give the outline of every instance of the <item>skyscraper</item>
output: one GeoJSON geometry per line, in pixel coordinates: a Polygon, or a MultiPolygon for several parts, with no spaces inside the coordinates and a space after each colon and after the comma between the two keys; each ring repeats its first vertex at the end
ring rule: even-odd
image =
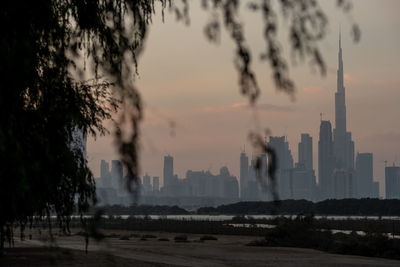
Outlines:
{"type": "Polygon", "coordinates": [[[120,194],[123,192],[123,181],[122,183],[123,172],[122,163],[118,160],[112,160],[111,163],[111,172],[112,182],[111,180],[112,187],[116,189],[119,195],[120,194]]]}
{"type": "Polygon", "coordinates": [[[312,138],[309,134],[305,133],[301,133],[301,141],[298,146],[298,155],[299,165],[303,165],[305,170],[313,170],[313,157],[312,142],[312,138]]]}
{"type": "Polygon", "coordinates": [[[343,169],[335,169],[333,173],[333,198],[338,199],[351,198],[352,196],[353,189],[352,184],[353,178],[350,173],[346,171],[343,169]]]}
{"type": "Polygon", "coordinates": [[[385,168],[385,181],[386,199],[392,199],[397,198],[395,199],[400,199],[400,167],[394,166],[386,167],[385,168]]]}
{"type": "Polygon", "coordinates": [[[373,189],[373,154],[371,153],[357,153],[356,162],[357,192],[357,196],[361,198],[364,197],[372,197],[373,189]]]}
{"type": "Polygon", "coordinates": [[[320,195],[320,199],[325,199],[333,197],[333,185],[332,181],[333,177],[334,162],[333,147],[332,134],[332,130],[330,121],[326,121],[322,120],[320,126],[319,138],[318,147],[318,166],[320,195]]]}
{"type": "Polygon", "coordinates": [[[154,176],[153,179],[152,183],[153,189],[153,191],[156,195],[158,193],[160,189],[159,184],[159,178],[158,176],[154,176]]]}
{"type": "Polygon", "coordinates": [[[152,190],[151,185],[150,176],[146,173],[143,177],[143,181],[142,186],[143,184],[142,192],[144,195],[148,195],[152,190]]]}
{"type": "Polygon", "coordinates": [[[268,145],[275,150],[277,156],[278,162],[278,169],[280,170],[293,168],[293,159],[290,148],[285,136],[273,137],[275,136],[270,136],[269,139],[268,145]]]}
{"type": "Polygon", "coordinates": [[[346,105],[345,97],[344,74],[342,54],[341,37],[339,33],[339,48],[338,59],[337,82],[337,91],[335,94],[335,128],[333,131],[334,148],[334,152],[336,163],[336,168],[345,170],[350,171],[354,169],[354,143],[352,140],[351,132],[347,132],[346,105]]]}
{"type": "Polygon", "coordinates": [[[285,136],[277,137],[270,136],[269,140],[268,145],[275,150],[277,158],[277,181],[279,196],[283,199],[292,199],[292,187],[291,174],[293,166],[293,159],[290,148],[285,136]]]}
{"type": "Polygon", "coordinates": [[[313,169],[312,138],[308,133],[302,133],[301,136],[301,141],[298,145],[298,162],[295,167],[292,171],[291,175],[292,183],[292,195],[293,199],[302,199],[315,200],[316,183],[315,174],[313,169]]]}
{"type": "Polygon", "coordinates": [[[109,174],[109,163],[107,161],[103,160],[101,160],[100,167],[100,177],[107,177],[109,174]]]}
{"type": "Polygon", "coordinates": [[[174,175],[174,159],[172,156],[168,155],[164,157],[163,178],[163,187],[161,191],[165,196],[176,196],[177,190],[178,190],[177,185],[177,179],[174,175]]]}
{"type": "Polygon", "coordinates": [[[109,164],[107,161],[103,160],[101,160],[100,169],[100,177],[102,181],[102,186],[107,188],[111,188],[111,175],[109,169],[109,164]]]}
{"type": "Polygon", "coordinates": [[[169,155],[165,156],[164,157],[164,162],[163,175],[164,187],[167,187],[172,185],[173,183],[174,175],[173,161],[173,157],[169,155]]]}
{"type": "Polygon", "coordinates": [[[249,179],[248,175],[249,169],[249,161],[248,157],[245,152],[242,152],[240,155],[240,197],[241,199],[245,199],[247,197],[248,187],[248,183],[249,179]]]}

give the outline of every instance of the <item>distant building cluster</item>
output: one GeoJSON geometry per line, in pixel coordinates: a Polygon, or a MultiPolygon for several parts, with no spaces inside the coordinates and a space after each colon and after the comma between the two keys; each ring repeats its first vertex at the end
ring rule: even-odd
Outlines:
{"type": "MultiPolygon", "coordinates": [[[[163,186],[160,188],[160,180],[158,176],[150,177],[147,173],[140,179],[140,190],[141,196],[140,200],[142,203],[151,204],[175,205],[180,204],[187,206],[210,205],[215,205],[234,202],[239,200],[239,187],[237,178],[231,175],[227,167],[221,167],[219,174],[214,175],[209,171],[197,171],[187,170],[185,178],[179,178],[174,172],[174,159],[171,155],[164,156],[163,182],[163,186]]],[[[120,161],[116,160],[112,161],[111,172],[109,169],[109,164],[103,160],[101,162],[101,174],[97,180],[97,195],[101,204],[106,204],[110,205],[117,204],[130,204],[130,200],[123,183],[124,179],[122,173],[122,167],[120,161]]]]}
{"type": "Polygon", "coordinates": [[[110,205],[121,204],[129,204],[129,196],[126,189],[124,181],[127,178],[123,176],[123,168],[122,163],[118,160],[111,160],[111,170],[109,164],[106,160],[101,160],[100,167],[100,177],[96,179],[96,191],[99,202],[100,205],[106,204],[110,205]]]}
{"type": "MultiPolygon", "coordinates": [[[[379,198],[379,183],[373,179],[373,153],[355,153],[355,144],[352,138],[352,133],[347,130],[344,78],[341,42],[339,35],[339,45],[337,79],[337,90],[335,94],[335,128],[333,129],[330,121],[321,119],[318,146],[318,182],[313,165],[313,141],[311,136],[306,133],[301,134],[301,140],[298,146],[298,162],[294,163],[289,144],[285,136],[270,136],[266,146],[273,148],[278,158],[275,189],[281,199],[304,199],[314,201],[327,199],[362,198],[379,198]]],[[[147,174],[142,177],[141,182],[142,201],[146,204],[156,204],[193,206],[204,205],[217,205],[239,201],[271,200],[271,194],[266,194],[265,190],[270,184],[262,187],[259,179],[270,181],[255,173],[261,168],[261,173],[265,173],[259,165],[256,169],[256,157],[265,157],[265,155],[255,155],[251,160],[243,150],[240,155],[240,171],[239,184],[236,177],[231,175],[227,167],[222,167],[217,175],[213,174],[209,171],[197,171],[187,170],[185,178],[179,178],[174,172],[174,159],[171,155],[164,156],[163,187],[158,176],[151,177],[147,174]]],[[[97,192],[102,204],[130,204],[123,186],[123,171],[121,163],[116,160],[111,161],[111,172],[108,163],[101,160],[101,176],[97,181],[97,192]]],[[[394,166],[385,166],[386,198],[400,198],[400,167],[394,166]]]]}
{"type": "Polygon", "coordinates": [[[173,174],[173,157],[169,155],[164,157],[164,185],[160,192],[160,196],[175,197],[194,197],[217,198],[237,200],[239,196],[238,190],[239,190],[237,179],[229,173],[228,167],[222,167],[217,175],[212,174],[210,171],[197,171],[187,170],[185,178],[179,180],[178,176],[173,174]]]}
{"type": "MultiPolygon", "coordinates": [[[[277,178],[277,190],[281,199],[305,199],[315,201],[327,199],[362,198],[379,198],[379,182],[373,180],[373,153],[354,153],[355,147],[351,132],[347,131],[344,78],[341,41],[339,36],[339,45],[337,79],[337,90],[335,94],[335,128],[333,129],[330,121],[321,119],[318,146],[318,183],[313,168],[313,159],[312,138],[308,133],[301,134],[301,141],[298,146],[298,162],[294,166],[293,159],[289,145],[285,137],[270,137],[267,145],[275,150],[278,159],[277,178]]],[[[252,200],[259,199],[260,188],[254,185],[254,177],[252,164],[249,165],[247,156],[243,151],[240,157],[240,198],[244,200],[252,200]]],[[[386,198],[400,198],[400,167],[394,166],[385,166],[385,176],[386,198]]]]}

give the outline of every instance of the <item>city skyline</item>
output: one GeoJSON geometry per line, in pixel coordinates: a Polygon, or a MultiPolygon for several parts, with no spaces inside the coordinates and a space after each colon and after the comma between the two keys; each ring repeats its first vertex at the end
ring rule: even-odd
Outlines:
{"type": "MultiPolygon", "coordinates": [[[[210,169],[217,172],[219,166],[227,165],[235,176],[239,176],[238,153],[244,145],[251,155],[251,149],[247,139],[248,130],[254,128],[252,111],[245,108],[247,100],[239,94],[237,88],[237,78],[231,63],[230,45],[224,36],[219,46],[207,45],[201,34],[192,35],[192,28],[202,27],[202,23],[206,18],[199,12],[193,9],[193,24],[187,28],[167,20],[164,24],[155,21],[154,31],[164,30],[176,32],[176,26],[189,35],[188,46],[195,42],[194,47],[199,47],[199,54],[204,60],[189,56],[189,50],[184,47],[167,52],[157,46],[157,40],[153,39],[151,31],[145,53],[141,61],[140,77],[138,84],[143,93],[145,104],[145,118],[143,123],[141,171],[152,171],[152,175],[162,176],[162,155],[169,153],[181,159],[176,166],[177,172],[181,177],[186,169],[210,169]],[[161,57],[166,64],[169,56],[175,60],[173,66],[162,75],[163,66],[154,70],[154,63],[159,61],[161,57]],[[186,62],[186,58],[199,63],[192,75],[184,70],[186,62]],[[168,83],[170,78],[174,80],[164,93],[161,84],[168,83]],[[170,118],[177,126],[171,130],[169,122],[170,118]],[[215,57],[215,62],[209,57],[215,57]]],[[[380,9],[374,9],[375,2],[364,1],[361,5],[356,0],[354,17],[360,24],[362,31],[362,40],[360,44],[353,44],[349,35],[349,24],[342,23],[342,44],[345,49],[344,56],[346,64],[344,76],[347,91],[348,117],[356,144],[355,152],[374,152],[374,177],[384,184],[384,160],[391,162],[396,160],[396,154],[400,151],[399,144],[400,129],[393,115],[400,112],[395,100],[399,98],[398,88],[399,78],[394,71],[400,60],[398,54],[388,54],[383,51],[396,51],[391,48],[400,45],[399,36],[387,34],[383,38],[382,28],[390,32],[396,28],[398,18],[393,16],[395,2],[385,1],[380,9]]],[[[269,73],[264,74],[265,66],[256,63],[256,71],[260,79],[262,90],[258,115],[261,126],[270,128],[273,136],[287,135],[293,155],[297,156],[297,145],[300,140],[300,133],[308,132],[313,138],[314,164],[317,173],[317,138],[321,111],[325,120],[334,121],[333,99],[336,86],[337,44],[338,25],[344,18],[331,16],[330,21],[331,28],[323,47],[329,73],[325,78],[309,69],[308,63],[291,69],[297,85],[296,101],[292,103],[287,95],[276,93],[270,79],[269,73]]],[[[89,140],[88,149],[89,161],[96,176],[99,159],[110,159],[117,158],[116,153],[112,151],[112,135],[96,142],[89,140]]],[[[262,40],[250,39],[251,43],[258,47],[262,40]]]]}

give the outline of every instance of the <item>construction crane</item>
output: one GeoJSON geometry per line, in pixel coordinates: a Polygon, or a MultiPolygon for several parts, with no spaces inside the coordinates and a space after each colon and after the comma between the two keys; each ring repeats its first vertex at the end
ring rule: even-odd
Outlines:
{"type": "Polygon", "coordinates": [[[380,162],[383,162],[385,165],[386,168],[387,166],[388,161],[386,160],[380,162]]]}

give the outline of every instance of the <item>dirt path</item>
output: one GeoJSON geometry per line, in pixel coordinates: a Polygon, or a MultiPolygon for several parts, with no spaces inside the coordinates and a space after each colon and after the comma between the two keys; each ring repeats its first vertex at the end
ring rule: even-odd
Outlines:
{"type": "MultiPolygon", "coordinates": [[[[201,235],[188,234],[189,242],[185,243],[178,243],[174,242],[174,237],[178,234],[157,232],[149,233],[130,232],[120,231],[110,231],[119,235],[129,236],[133,234],[140,235],[135,237],[130,237],[129,240],[120,240],[120,238],[106,238],[106,240],[100,243],[91,242],[89,246],[89,255],[93,253],[101,255],[113,255],[119,258],[129,260],[143,262],[147,264],[182,266],[249,266],[253,267],[260,266],[362,266],[400,266],[400,261],[377,258],[332,254],[309,249],[270,247],[250,247],[245,245],[255,237],[241,236],[216,236],[218,241],[211,241],[199,242],[201,235]],[[141,240],[140,236],[144,234],[157,236],[154,238],[146,238],[146,240],[141,240]],[[169,239],[169,241],[158,241],[159,238],[169,239]]],[[[75,236],[57,237],[57,245],[60,247],[83,251],[85,246],[83,237],[74,235],[75,236]]],[[[28,247],[39,246],[43,244],[40,240],[31,240],[29,241],[17,242],[17,246],[28,247]]]]}

